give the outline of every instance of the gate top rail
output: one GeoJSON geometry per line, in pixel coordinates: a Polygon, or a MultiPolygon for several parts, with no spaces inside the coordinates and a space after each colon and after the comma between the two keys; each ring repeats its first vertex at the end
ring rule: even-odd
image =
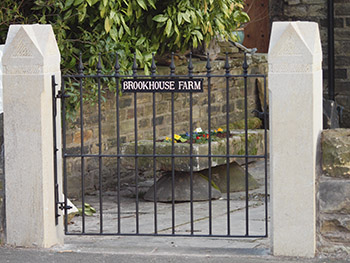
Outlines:
{"type": "Polygon", "coordinates": [[[156,65],[155,61],[154,54],[152,58],[151,69],[150,74],[137,74],[138,67],[136,61],[136,54],[134,54],[134,60],[132,68],[132,74],[120,74],[119,56],[117,52],[116,55],[114,70],[114,73],[102,74],[101,59],[101,54],[99,54],[99,61],[96,67],[96,74],[84,74],[84,68],[81,53],[80,55],[78,64],[77,68],[79,73],[75,74],[66,74],[61,76],[64,78],[74,78],[78,79],[91,78],[136,78],[134,77],[141,78],[151,79],[154,78],[171,78],[175,79],[192,77],[190,78],[203,78],[207,77],[218,78],[222,77],[233,78],[247,77],[248,78],[262,78],[266,77],[266,74],[248,74],[247,68],[248,70],[247,53],[244,51],[244,55],[242,67],[242,74],[231,74],[230,71],[231,66],[230,66],[228,53],[226,51],[225,59],[225,63],[224,67],[225,73],[221,74],[212,74],[212,67],[210,63],[209,52],[206,57],[207,65],[206,63],[207,74],[193,74],[192,51],[190,55],[188,62],[188,73],[179,75],[175,74],[176,67],[174,60],[174,54],[172,51],[171,58],[171,62],[169,67],[170,71],[169,74],[156,75],[156,65]]]}

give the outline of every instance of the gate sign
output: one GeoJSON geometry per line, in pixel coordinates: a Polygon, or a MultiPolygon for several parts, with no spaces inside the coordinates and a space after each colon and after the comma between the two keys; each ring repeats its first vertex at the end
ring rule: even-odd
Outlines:
{"type": "Polygon", "coordinates": [[[164,80],[156,79],[123,79],[121,82],[122,92],[203,92],[203,79],[168,79],[164,80]]]}

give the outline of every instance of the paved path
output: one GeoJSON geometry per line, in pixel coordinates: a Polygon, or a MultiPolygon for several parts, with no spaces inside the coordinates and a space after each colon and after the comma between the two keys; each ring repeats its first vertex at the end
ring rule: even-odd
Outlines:
{"type": "MultiPolygon", "coordinates": [[[[181,263],[185,262],[198,263],[252,263],[283,262],[290,263],[294,262],[303,263],[341,263],[350,262],[342,259],[319,258],[309,259],[278,257],[272,257],[267,250],[256,248],[243,248],[219,247],[216,239],[201,240],[197,239],[187,239],[181,238],[168,240],[163,238],[135,237],[88,237],[70,237],[66,238],[66,246],[49,249],[36,249],[12,248],[0,247],[0,262],[22,263],[59,262],[69,263],[70,262],[76,262],[93,263],[97,262],[140,263],[149,263],[153,262],[160,263],[181,263]]],[[[226,243],[234,246],[238,245],[235,240],[231,240],[226,243]]]]}
{"type": "MultiPolygon", "coordinates": [[[[212,235],[227,235],[230,227],[230,234],[235,236],[240,235],[244,236],[246,232],[246,213],[248,209],[249,235],[256,235],[261,236],[265,235],[265,222],[266,222],[264,193],[265,189],[264,174],[264,162],[257,162],[250,165],[249,172],[254,176],[261,186],[260,188],[249,192],[249,202],[247,208],[245,192],[231,193],[229,198],[225,192],[219,200],[193,202],[193,231],[195,235],[209,235],[209,218],[210,220],[209,205],[211,205],[212,235]],[[229,219],[227,214],[228,208],[230,212],[229,219]]],[[[185,235],[190,235],[191,231],[191,206],[189,202],[176,203],[174,207],[174,211],[171,203],[157,203],[156,208],[153,202],[144,201],[142,196],[139,198],[138,209],[139,233],[148,234],[153,234],[156,232],[160,234],[172,234],[172,227],[173,211],[175,216],[174,225],[176,234],[185,235]],[[157,224],[155,226],[155,208],[156,210],[157,224]]],[[[109,234],[118,232],[118,198],[115,192],[108,192],[103,197],[103,216],[100,218],[100,201],[98,195],[88,196],[85,197],[85,202],[94,207],[98,211],[94,215],[85,217],[85,233],[99,233],[102,224],[103,232],[109,234]]],[[[136,200],[135,196],[129,193],[122,192],[121,197],[120,220],[121,232],[127,234],[132,234],[136,232],[136,200]]],[[[76,216],[68,226],[68,232],[74,233],[78,233],[82,231],[82,216],[76,216]]],[[[78,206],[82,206],[81,200],[75,200],[74,203],[78,206]]],[[[150,179],[151,183],[154,179],[150,179]]]]}
{"type": "MultiPolygon", "coordinates": [[[[226,238],[176,237],[129,236],[65,236],[65,246],[60,246],[49,249],[35,249],[0,247],[0,262],[24,262],[28,263],[47,262],[81,262],[88,263],[93,262],[144,263],[153,262],[162,263],[168,262],[178,263],[182,262],[201,263],[250,263],[283,262],[316,263],[350,262],[343,259],[320,258],[310,259],[275,257],[271,256],[269,238],[256,238],[244,239],[226,238]]],[[[261,195],[263,188],[250,192],[250,226],[252,233],[262,233],[264,229],[264,203],[261,195]]],[[[243,233],[245,229],[244,219],[245,211],[244,193],[235,193],[230,196],[230,215],[232,232],[243,233]]],[[[117,230],[116,201],[115,195],[104,196],[104,231],[112,233],[117,230]]],[[[213,230],[220,234],[225,234],[227,222],[227,216],[226,212],[227,199],[223,198],[222,200],[213,201],[213,230]]],[[[207,208],[208,202],[196,202],[194,206],[195,215],[194,234],[205,234],[208,228],[207,208]]],[[[189,233],[189,203],[178,203],[176,207],[176,233],[184,234],[189,233]]],[[[153,202],[140,202],[141,220],[140,228],[141,232],[153,233],[154,229],[153,220],[153,202]]],[[[135,224],[134,198],[126,198],[123,210],[123,228],[125,232],[134,230],[135,224]]],[[[169,227],[171,223],[171,214],[169,214],[169,204],[158,204],[159,221],[158,230],[162,233],[169,233],[169,227]]],[[[87,217],[86,228],[92,232],[99,232],[99,215],[87,217]]],[[[250,171],[256,179],[262,183],[261,171],[263,167],[263,163],[256,163],[250,167],[250,171]]],[[[81,217],[76,217],[73,224],[69,225],[71,232],[81,231],[81,217]]],[[[86,200],[98,209],[99,205],[97,197],[89,196],[86,200]]]]}

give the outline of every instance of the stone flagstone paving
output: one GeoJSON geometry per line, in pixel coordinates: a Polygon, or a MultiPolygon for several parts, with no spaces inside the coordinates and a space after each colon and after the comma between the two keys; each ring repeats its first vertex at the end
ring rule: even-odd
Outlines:
{"type": "MultiPolygon", "coordinates": [[[[265,235],[264,177],[264,161],[259,161],[249,165],[249,171],[253,176],[262,186],[255,190],[249,191],[249,235],[265,235]]],[[[230,193],[230,227],[231,235],[245,235],[245,213],[246,209],[245,196],[245,192],[238,192],[236,193],[230,193]]],[[[103,232],[110,234],[117,232],[118,220],[118,210],[117,197],[116,193],[108,192],[103,197],[103,232]]],[[[218,200],[212,200],[212,235],[227,235],[227,195],[224,193],[222,198],[218,200]]],[[[136,230],[135,198],[121,194],[121,232],[127,234],[133,234],[136,230]]],[[[209,201],[193,202],[194,235],[205,235],[209,234],[209,201]]],[[[154,234],[154,203],[145,201],[140,196],[139,201],[139,233],[144,234],[154,234]]],[[[189,202],[175,203],[175,234],[184,235],[191,235],[190,205],[189,202]]],[[[157,203],[157,229],[159,234],[172,234],[172,203],[157,203]]],[[[99,199],[97,195],[85,196],[85,202],[94,207],[97,211],[94,215],[85,217],[85,225],[86,233],[99,233],[100,227],[99,199]]],[[[82,217],[76,215],[68,226],[69,233],[81,233],[82,217]]],[[[81,203],[80,199],[73,202],[79,207],[81,203]]]]}

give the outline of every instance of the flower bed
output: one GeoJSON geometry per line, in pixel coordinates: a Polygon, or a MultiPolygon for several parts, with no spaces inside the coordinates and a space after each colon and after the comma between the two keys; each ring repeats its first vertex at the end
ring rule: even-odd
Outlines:
{"type": "MultiPolygon", "coordinates": [[[[216,129],[218,130],[214,130],[209,133],[208,131],[204,131],[200,128],[196,128],[192,134],[192,143],[206,143],[210,140],[213,141],[217,141],[221,139],[221,138],[225,138],[227,137],[226,132],[221,128],[216,129]]],[[[191,134],[187,133],[183,134],[174,134],[174,143],[190,143],[191,134]]],[[[163,141],[168,142],[172,142],[172,138],[166,137],[165,140],[160,140],[163,141]]]]}

